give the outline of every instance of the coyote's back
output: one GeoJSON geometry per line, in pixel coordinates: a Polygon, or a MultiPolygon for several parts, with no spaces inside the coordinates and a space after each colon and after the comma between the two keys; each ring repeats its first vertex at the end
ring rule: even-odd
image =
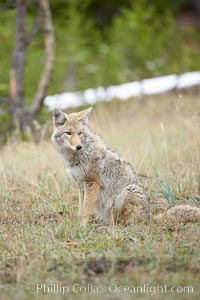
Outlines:
{"type": "Polygon", "coordinates": [[[146,220],[148,216],[148,204],[143,186],[132,167],[129,163],[119,158],[116,153],[107,148],[101,138],[88,128],[88,119],[91,112],[92,108],[76,113],[66,114],[59,110],[55,109],[53,115],[54,131],[52,136],[52,140],[65,162],[69,176],[76,182],[79,188],[79,208],[78,215],[83,226],[86,226],[93,212],[98,216],[100,220],[106,223],[112,218],[116,222],[120,221],[126,224],[141,220],[146,220]]]}

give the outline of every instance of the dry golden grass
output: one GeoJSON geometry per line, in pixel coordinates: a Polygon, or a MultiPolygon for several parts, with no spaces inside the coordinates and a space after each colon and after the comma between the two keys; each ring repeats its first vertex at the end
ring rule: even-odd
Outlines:
{"type": "MultiPolygon", "coordinates": [[[[4,146],[0,153],[0,295],[0,299],[102,299],[131,299],[135,296],[129,292],[112,293],[107,290],[110,283],[120,286],[152,285],[183,286],[194,286],[193,294],[181,293],[177,294],[163,293],[157,294],[157,299],[173,299],[177,296],[181,299],[192,299],[198,296],[200,246],[199,241],[199,224],[174,222],[165,224],[158,224],[151,222],[148,227],[137,223],[133,228],[117,226],[101,227],[91,224],[87,230],[80,228],[76,218],[76,209],[78,198],[76,187],[70,183],[66,175],[63,162],[49,141],[42,141],[38,144],[27,142],[13,141],[4,146]],[[58,293],[37,293],[36,284],[46,282],[72,286],[76,282],[86,286],[89,282],[102,288],[106,282],[106,292],[92,293],[76,293],[72,291],[63,296],[58,293]]],[[[152,212],[162,212],[164,208],[180,204],[199,205],[200,199],[200,107],[198,97],[190,96],[177,97],[172,95],[141,102],[129,101],[125,103],[117,102],[98,105],[94,111],[90,127],[102,136],[108,145],[131,163],[137,172],[146,176],[141,178],[146,187],[147,193],[153,203],[157,203],[152,212]]],[[[137,297],[148,299],[150,294],[138,294],[137,297]]]]}

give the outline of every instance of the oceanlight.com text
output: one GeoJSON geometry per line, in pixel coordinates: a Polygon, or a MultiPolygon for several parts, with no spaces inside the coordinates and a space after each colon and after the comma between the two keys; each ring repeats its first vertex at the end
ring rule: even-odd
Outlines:
{"type": "Polygon", "coordinates": [[[61,294],[63,295],[69,293],[76,293],[74,294],[81,293],[105,293],[105,292],[113,294],[127,294],[125,293],[134,294],[147,294],[152,295],[168,293],[173,294],[194,294],[194,286],[182,286],[176,285],[178,286],[156,285],[152,285],[148,284],[127,286],[125,285],[119,285],[115,283],[112,283],[99,286],[91,283],[85,284],[75,283],[71,285],[67,285],[56,283],[39,283],[31,289],[36,291],[36,293],[51,294],[61,294]]]}

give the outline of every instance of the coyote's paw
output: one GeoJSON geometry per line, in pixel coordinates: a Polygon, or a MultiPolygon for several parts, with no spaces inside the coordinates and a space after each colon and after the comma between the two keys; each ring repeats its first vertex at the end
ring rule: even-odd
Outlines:
{"type": "Polygon", "coordinates": [[[89,222],[89,218],[85,216],[81,215],[83,216],[80,216],[79,221],[80,219],[80,225],[84,228],[86,228],[89,222]]]}

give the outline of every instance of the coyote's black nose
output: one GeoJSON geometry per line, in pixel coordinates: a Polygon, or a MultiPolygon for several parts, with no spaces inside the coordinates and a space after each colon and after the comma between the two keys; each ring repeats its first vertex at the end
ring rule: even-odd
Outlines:
{"type": "Polygon", "coordinates": [[[76,150],[78,150],[82,149],[82,146],[81,145],[77,145],[76,148],[76,150]]]}

